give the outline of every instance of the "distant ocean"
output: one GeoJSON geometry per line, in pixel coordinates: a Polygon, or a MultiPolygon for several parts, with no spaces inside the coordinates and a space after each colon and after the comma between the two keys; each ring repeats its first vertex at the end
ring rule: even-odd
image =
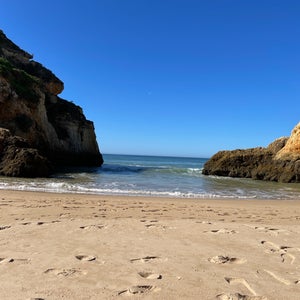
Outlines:
{"type": "Polygon", "coordinates": [[[285,184],[244,179],[210,176],[205,176],[201,173],[203,166],[207,159],[201,158],[166,157],[146,156],[119,155],[104,155],[105,164],[99,168],[74,168],[62,169],[50,178],[38,179],[32,179],[0,177],[0,189],[56,192],[63,193],[69,192],[76,193],[85,193],[107,195],[121,195],[171,197],[186,198],[237,198],[244,199],[248,198],[277,199],[300,199],[300,184],[285,184]]]}

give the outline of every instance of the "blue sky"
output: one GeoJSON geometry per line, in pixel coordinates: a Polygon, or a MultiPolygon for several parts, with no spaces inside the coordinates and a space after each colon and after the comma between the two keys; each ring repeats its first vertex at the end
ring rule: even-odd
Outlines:
{"type": "Polygon", "coordinates": [[[278,137],[289,135],[292,129],[300,120],[300,1],[254,0],[114,0],[67,1],[14,0],[2,1],[0,13],[0,27],[8,37],[25,50],[34,55],[34,59],[53,71],[66,85],[61,97],[73,101],[82,107],[88,119],[94,121],[98,142],[103,153],[136,154],[209,157],[219,150],[265,146],[278,137]]]}

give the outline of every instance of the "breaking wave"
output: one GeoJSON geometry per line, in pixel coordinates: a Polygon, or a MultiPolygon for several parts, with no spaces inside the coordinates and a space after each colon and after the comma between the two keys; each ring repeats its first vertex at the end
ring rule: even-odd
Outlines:
{"type": "Polygon", "coordinates": [[[246,179],[242,179],[202,175],[202,168],[207,159],[195,158],[175,158],[138,156],[104,155],[105,163],[101,168],[73,168],[63,169],[50,178],[41,178],[33,179],[1,177],[0,184],[0,190],[4,189],[69,193],[81,193],[98,194],[166,197],[189,198],[231,198],[248,199],[252,198],[263,199],[300,199],[300,187],[296,184],[283,184],[246,179]]]}

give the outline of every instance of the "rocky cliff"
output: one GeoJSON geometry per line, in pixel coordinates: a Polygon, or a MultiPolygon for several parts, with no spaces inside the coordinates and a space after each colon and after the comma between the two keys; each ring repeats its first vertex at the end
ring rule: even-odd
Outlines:
{"type": "Polygon", "coordinates": [[[205,175],[211,175],[250,178],[264,180],[283,182],[300,182],[300,122],[293,130],[290,137],[284,137],[278,139],[265,148],[260,147],[251,149],[227,151],[221,151],[212,156],[210,160],[207,161],[202,172],[205,175]]]}
{"type": "MultiPolygon", "coordinates": [[[[78,166],[82,165],[95,166],[100,166],[103,162],[102,156],[99,150],[95,134],[93,123],[85,118],[81,108],[71,102],[62,99],[57,95],[62,92],[64,87],[63,82],[56,77],[52,72],[39,63],[33,60],[32,56],[20,48],[7,38],[4,33],[0,30],[0,128],[8,129],[10,133],[9,135],[19,137],[26,141],[27,148],[36,149],[41,157],[43,157],[54,165],[67,165],[78,166]]],[[[5,159],[4,147],[0,147],[0,164],[5,164],[4,157],[5,159]]],[[[0,173],[6,175],[11,175],[13,172],[9,174],[4,172],[0,169],[0,173]]],[[[27,174],[18,174],[18,176],[29,175],[27,174]]],[[[37,172],[36,176],[40,176],[40,172],[37,172]]]]}
{"type": "Polygon", "coordinates": [[[300,123],[296,125],[292,131],[290,138],[287,140],[286,144],[276,155],[276,159],[279,160],[295,160],[299,159],[300,153],[300,123]]]}

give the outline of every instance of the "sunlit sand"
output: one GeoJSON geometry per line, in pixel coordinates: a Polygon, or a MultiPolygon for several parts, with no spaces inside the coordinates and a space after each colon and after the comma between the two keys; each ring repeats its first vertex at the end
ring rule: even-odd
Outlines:
{"type": "Polygon", "coordinates": [[[0,260],[0,299],[120,299],[124,298],[141,299],[292,299],[299,299],[300,279],[299,267],[300,255],[300,207],[298,201],[236,200],[184,199],[102,196],[6,191],[2,190],[0,199],[1,219],[0,233],[1,237],[0,260]]]}

